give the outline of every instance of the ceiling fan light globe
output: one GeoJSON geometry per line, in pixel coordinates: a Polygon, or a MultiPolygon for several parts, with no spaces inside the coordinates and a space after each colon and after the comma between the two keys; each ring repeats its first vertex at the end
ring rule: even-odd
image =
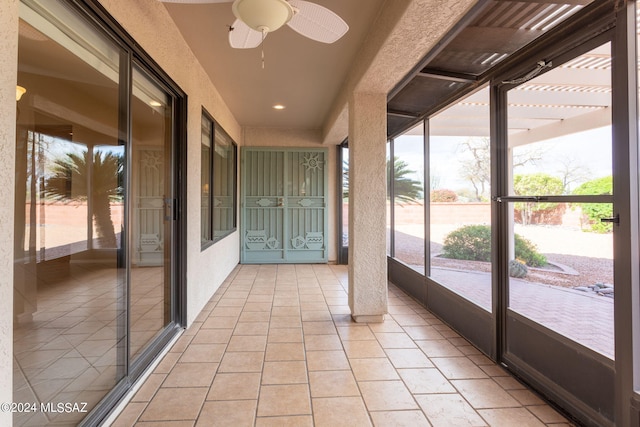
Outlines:
{"type": "Polygon", "coordinates": [[[235,0],[232,6],[233,14],[248,26],[253,29],[260,32],[271,32],[276,30],[291,20],[294,14],[292,6],[285,0],[235,0]]]}

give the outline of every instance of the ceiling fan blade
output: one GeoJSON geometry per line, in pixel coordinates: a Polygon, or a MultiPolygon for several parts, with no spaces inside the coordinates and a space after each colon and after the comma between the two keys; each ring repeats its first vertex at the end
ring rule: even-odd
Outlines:
{"type": "MultiPolygon", "coordinates": [[[[229,32],[229,43],[232,48],[243,49],[254,48],[259,46],[263,40],[263,34],[259,32],[252,29],[239,19],[237,19],[232,25],[229,32]]],[[[265,38],[267,34],[264,34],[265,38]]]]}
{"type": "Polygon", "coordinates": [[[168,3],[173,3],[194,4],[200,4],[221,3],[230,3],[234,1],[232,0],[159,0],[157,1],[168,3]]]}
{"type": "Polygon", "coordinates": [[[315,3],[302,0],[290,0],[289,3],[299,10],[288,23],[291,28],[302,35],[316,41],[330,44],[338,40],[348,31],[349,27],[345,21],[339,16],[330,10],[315,3]]]}

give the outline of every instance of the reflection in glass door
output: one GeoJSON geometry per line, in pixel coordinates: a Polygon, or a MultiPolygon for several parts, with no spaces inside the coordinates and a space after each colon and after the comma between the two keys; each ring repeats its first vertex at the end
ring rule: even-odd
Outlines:
{"type": "Polygon", "coordinates": [[[131,176],[130,188],[132,204],[129,244],[130,258],[130,354],[133,359],[158,335],[171,320],[170,299],[172,284],[171,280],[172,218],[171,210],[173,205],[172,184],[171,136],[172,98],[138,68],[134,66],[133,74],[132,123],[131,176]]]}
{"type": "Polygon", "coordinates": [[[508,128],[508,195],[496,198],[502,203],[504,239],[509,243],[503,255],[508,276],[504,358],[513,370],[523,372],[534,383],[539,373],[554,382],[542,385],[555,399],[574,399],[576,410],[593,419],[612,417],[613,395],[614,321],[613,243],[614,229],[611,112],[611,48],[608,42],[566,61],[552,70],[511,89],[506,93],[508,128]]]}
{"type": "Polygon", "coordinates": [[[174,279],[179,268],[174,237],[178,226],[173,213],[176,179],[175,132],[177,89],[159,83],[134,62],[131,53],[100,29],[70,2],[55,0],[20,0],[18,83],[25,91],[17,102],[15,229],[14,254],[13,401],[53,407],[60,403],[78,403],[85,411],[68,413],[44,411],[14,413],[14,426],[98,424],[178,329],[172,328],[178,314],[174,279]]]}
{"type": "MultiPolygon", "coordinates": [[[[119,138],[119,75],[123,52],[64,4],[52,1],[24,1],[20,8],[18,83],[27,90],[17,105],[14,292],[14,344],[13,401],[43,403],[86,402],[86,411],[92,411],[126,374],[124,329],[126,284],[122,262],[124,214],[124,149],[119,138]],[[83,38],[91,38],[90,50],[83,38]]],[[[87,413],[35,412],[14,413],[13,425],[76,425],[87,413]]]]}

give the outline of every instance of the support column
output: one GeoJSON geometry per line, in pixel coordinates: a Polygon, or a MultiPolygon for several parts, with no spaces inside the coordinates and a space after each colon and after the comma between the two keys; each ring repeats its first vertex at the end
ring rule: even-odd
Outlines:
{"type": "Polygon", "coordinates": [[[387,298],[386,211],[386,110],[387,96],[383,93],[353,93],[349,102],[349,285],[349,302],[352,318],[357,322],[382,322],[387,311],[387,298]]]}

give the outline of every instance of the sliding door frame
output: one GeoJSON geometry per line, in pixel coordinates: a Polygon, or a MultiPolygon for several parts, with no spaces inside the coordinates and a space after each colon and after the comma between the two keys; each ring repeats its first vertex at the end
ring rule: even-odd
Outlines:
{"type": "Polygon", "coordinates": [[[618,10],[613,42],[613,74],[612,78],[613,92],[612,119],[613,138],[614,190],[614,213],[620,213],[620,223],[613,226],[619,230],[614,239],[614,254],[621,255],[614,258],[614,279],[616,284],[614,321],[615,327],[615,372],[615,420],[618,425],[640,425],[640,262],[640,190],[638,180],[640,176],[639,159],[638,98],[638,87],[637,3],[633,1],[622,3],[618,10]]]}
{"type": "Polygon", "coordinates": [[[119,120],[119,143],[124,146],[126,160],[124,185],[127,190],[125,201],[125,234],[123,232],[122,253],[118,255],[120,268],[125,269],[126,281],[125,303],[127,307],[124,318],[119,321],[119,328],[125,328],[125,353],[117,363],[122,363],[125,375],[122,379],[81,422],[79,426],[90,426],[98,424],[107,417],[165,347],[186,326],[187,312],[186,290],[187,218],[187,131],[186,127],[187,111],[187,95],[140,46],[106,10],[97,0],[66,0],[72,8],[92,22],[100,32],[107,36],[124,51],[121,60],[119,120]],[[170,312],[171,320],[163,329],[131,363],[129,352],[130,303],[129,298],[130,276],[127,265],[131,255],[128,249],[127,233],[131,225],[128,212],[131,208],[130,198],[131,158],[131,95],[132,71],[134,63],[153,77],[172,98],[173,104],[172,112],[171,173],[170,177],[173,195],[165,207],[170,219],[173,238],[171,251],[173,255],[166,267],[171,270],[171,301],[170,312]]]}

